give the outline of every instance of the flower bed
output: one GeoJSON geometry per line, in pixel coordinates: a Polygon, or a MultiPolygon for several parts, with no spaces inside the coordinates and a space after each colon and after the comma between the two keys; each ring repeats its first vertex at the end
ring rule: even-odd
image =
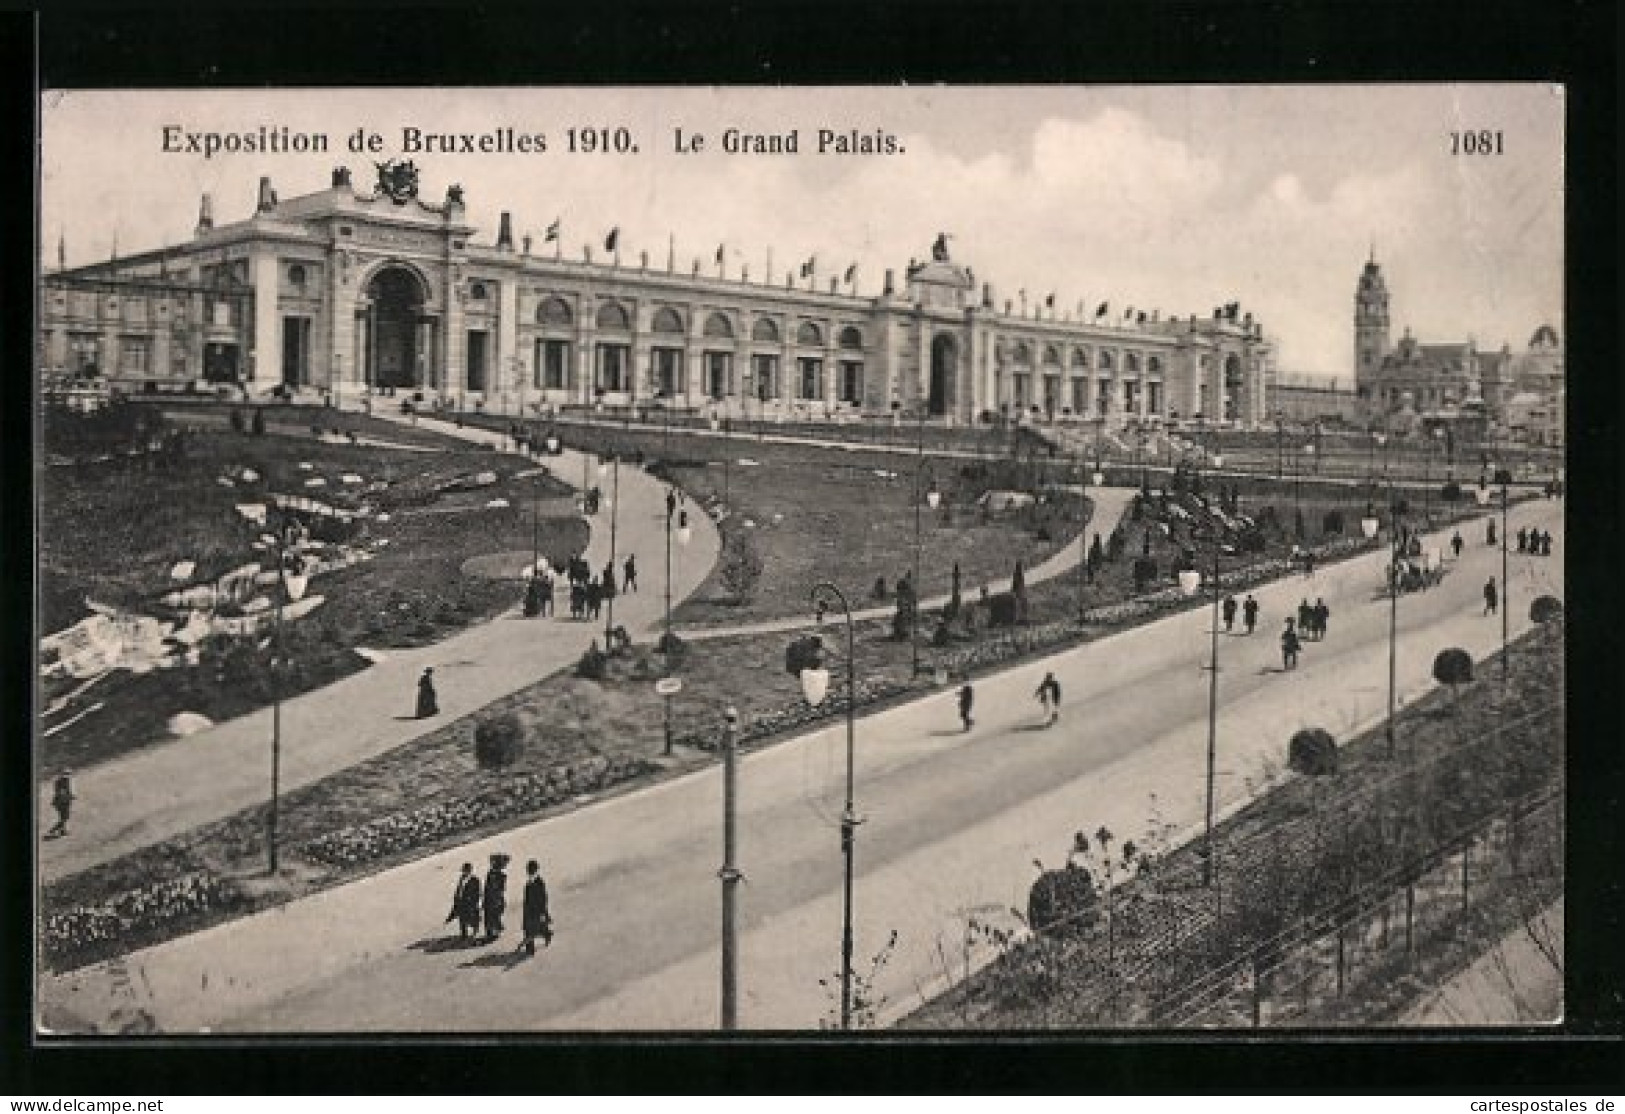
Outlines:
{"type": "Polygon", "coordinates": [[[121,893],[99,905],[71,909],[45,917],[41,944],[47,964],[58,970],[80,965],[108,955],[127,952],[160,934],[165,939],[175,934],[178,924],[245,907],[248,899],[233,882],[208,871],[199,871],[121,893]]]}
{"type": "Polygon", "coordinates": [[[571,765],[557,766],[545,772],[515,777],[485,792],[451,800],[345,827],[301,845],[300,853],[311,860],[338,867],[348,867],[412,849],[458,833],[555,805],[575,796],[597,791],[641,775],[653,767],[639,758],[608,758],[598,755],[571,765]]]}
{"type": "MultiPolygon", "coordinates": [[[[737,741],[740,746],[784,733],[797,731],[823,720],[845,714],[847,706],[844,681],[839,686],[832,684],[828,697],[818,706],[809,705],[805,700],[796,700],[775,710],[754,716],[741,727],[737,741]]],[[[889,677],[859,679],[857,686],[857,707],[863,707],[910,690],[913,686],[889,677]]],[[[683,733],[674,740],[684,746],[714,752],[720,749],[720,737],[714,729],[703,729],[683,733]]]]}

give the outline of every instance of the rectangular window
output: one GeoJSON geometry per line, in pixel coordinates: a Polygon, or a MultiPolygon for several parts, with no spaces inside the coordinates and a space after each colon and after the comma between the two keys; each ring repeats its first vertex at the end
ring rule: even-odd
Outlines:
{"type": "Polygon", "coordinates": [[[597,390],[604,392],[625,392],[628,388],[629,347],[624,344],[600,343],[597,347],[597,390]]]}
{"type": "Polygon", "coordinates": [[[732,379],[732,354],[725,352],[707,352],[703,355],[706,375],[706,390],[709,398],[719,400],[734,394],[732,379]]]}
{"type": "Polygon", "coordinates": [[[799,376],[799,398],[803,400],[818,400],[823,398],[822,371],[822,359],[815,357],[799,357],[797,361],[799,376]]]}
{"type": "Polygon", "coordinates": [[[70,358],[69,369],[73,375],[94,376],[101,374],[100,359],[100,337],[94,333],[71,333],[69,337],[70,358]]]}
{"type": "Polygon", "coordinates": [[[1137,412],[1137,405],[1139,394],[1139,384],[1133,381],[1129,381],[1124,384],[1124,410],[1132,413],[1137,412]]]}
{"type": "Polygon", "coordinates": [[[655,348],[653,352],[653,384],[658,396],[664,398],[673,398],[684,393],[683,368],[683,350],[679,348],[655,348]]]}
{"type": "Polygon", "coordinates": [[[486,389],[488,339],[486,331],[470,330],[467,334],[466,369],[466,389],[470,391],[482,391],[486,389]]]}
{"type": "Polygon", "coordinates": [[[769,354],[757,354],[752,357],[752,367],[755,390],[758,399],[763,401],[780,397],[778,356],[769,354]]]}
{"type": "Polygon", "coordinates": [[[533,369],[534,384],[538,389],[561,390],[570,387],[569,366],[569,341],[547,339],[536,341],[533,369]]]}
{"type": "Polygon", "coordinates": [[[124,375],[145,375],[150,367],[150,339],[142,336],[122,336],[119,343],[120,359],[120,373],[124,375]]]}
{"type": "Polygon", "coordinates": [[[855,404],[862,403],[862,384],[863,362],[858,360],[843,360],[840,364],[840,385],[839,401],[855,404]]]}
{"type": "Polygon", "coordinates": [[[1098,416],[1105,417],[1110,413],[1111,405],[1111,380],[1100,380],[1097,386],[1096,399],[1098,416]]]}
{"type": "Polygon", "coordinates": [[[212,303],[212,318],[213,326],[217,328],[225,328],[231,326],[231,310],[230,303],[222,300],[212,303]]]}
{"type": "Polygon", "coordinates": [[[1087,413],[1087,381],[1082,379],[1074,379],[1072,383],[1072,400],[1071,407],[1074,413],[1081,416],[1087,413]]]}
{"type": "Polygon", "coordinates": [[[1148,385],[1148,410],[1150,414],[1158,415],[1162,414],[1162,392],[1163,384],[1153,382],[1148,385]]]}

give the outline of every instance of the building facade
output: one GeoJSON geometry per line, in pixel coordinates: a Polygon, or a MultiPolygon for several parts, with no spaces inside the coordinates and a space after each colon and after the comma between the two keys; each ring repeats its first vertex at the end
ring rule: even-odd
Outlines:
{"type": "Polygon", "coordinates": [[[1563,351],[1556,330],[1547,324],[1536,330],[1524,355],[1515,355],[1507,344],[1498,351],[1480,351],[1474,339],[1447,343],[1422,343],[1407,328],[1397,343],[1390,343],[1389,294],[1380,267],[1372,256],[1363,267],[1355,288],[1353,324],[1356,396],[1367,422],[1491,428],[1550,444],[1560,442],[1564,391],[1563,351]]]}
{"type": "Polygon", "coordinates": [[[566,260],[557,244],[515,246],[506,212],[493,241],[483,243],[467,220],[462,188],[452,185],[439,205],[419,198],[414,177],[381,171],[378,186],[363,192],[340,167],[327,189],[282,201],[265,178],[251,217],[217,227],[206,195],[190,242],[45,276],[39,361],[46,375],[101,376],[122,389],[161,389],[196,380],[240,384],[254,394],[281,388],[353,397],[358,392],[417,392],[502,412],[531,413],[547,407],[654,404],[769,417],[888,416],[899,409],[957,425],[1003,416],[1097,421],[1110,428],[1192,417],[1254,426],[1268,417],[1275,354],[1260,325],[1232,305],[1205,317],[1110,320],[1104,303],[1091,321],[1057,317],[1051,305],[996,308],[993,290],[952,258],[940,236],[927,262],[910,264],[899,284],[890,270],[878,297],[842,291],[842,280],[792,272],[781,282],[757,281],[675,261],[623,263],[616,251],[566,260]]]}

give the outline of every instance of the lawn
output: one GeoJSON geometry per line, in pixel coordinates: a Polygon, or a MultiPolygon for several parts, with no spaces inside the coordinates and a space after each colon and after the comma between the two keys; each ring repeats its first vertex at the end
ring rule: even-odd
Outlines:
{"type": "MultiPolygon", "coordinates": [[[[588,529],[566,502],[570,489],[521,460],[451,442],[448,451],[420,452],[317,440],[306,422],[271,422],[264,437],[201,428],[208,414],[188,414],[185,455],[49,468],[41,479],[39,554],[41,631],[60,631],[89,614],[85,598],[132,612],[169,619],[158,597],[187,583],[202,583],[258,559],[255,528],[235,509],[238,504],[263,502],[268,494],[307,494],[340,507],[370,502],[382,516],[361,519],[341,540],[371,558],[315,577],[309,591],[325,601],[307,617],[287,624],[285,694],[308,691],[366,666],[356,649],[420,646],[499,613],[519,600],[518,582],[477,573],[466,564],[473,558],[506,553],[495,565],[518,569],[528,561],[534,535],[548,558],[558,561],[585,546],[588,529]],[[467,491],[436,491],[446,481],[494,471],[498,482],[467,491]],[[173,565],[192,560],[197,568],[184,583],[170,578],[173,565]],[[244,467],[259,473],[256,481],[243,480],[244,467]],[[362,485],[344,483],[345,475],[362,477],[362,485]]],[[[244,639],[206,641],[201,665],[139,673],[114,668],[78,698],[47,712],[47,731],[89,707],[95,709],[42,740],[42,773],[91,764],[164,736],[167,719],[184,710],[218,720],[247,712],[269,701],[269,648],[244,639]]],[[[394,427],[378,421],[376,435],[428,445],[427,430],[393,438],[394,427]]],[[[366,437],[376,431],[345,416],[366,437]]]]}
{"type": "MultiPolygon", "coordinates": [[[[689,436],[613,428],[590,430],[560,425],[565,443],[597,452],[640,453],[660,463],[655,472],[673,479],[695,504],[727,508],[721,526],[726,544],[738,537],[761,557],[762,575],[749,598],[741,601],[726,585],[721,564],[674,616],[680,625],[694,627],[727,625],[808,614],[810,588],[819,581],[832,581],[846,593],[854,609],[867,604],[877,581],[884,578],[889,591],[914,566],[916,537],[916,458],[857,447],[842,449],[689,436]]],[[[1004,462],[986,463],[926,455],[919,491],[937,487],[941,501],[937,510],[919,505],[920,592],[927,597],[949,592],[956,562],[967,595],[983,582],[1008,577],[1019,559],[1029,570],[1068,543],[1078,530],[1078,504],[1074,498],[1038,508],[1037,513],[1009,512],[985,517],[975,503],[982,492],[1009,484],[1004,462]]]]}

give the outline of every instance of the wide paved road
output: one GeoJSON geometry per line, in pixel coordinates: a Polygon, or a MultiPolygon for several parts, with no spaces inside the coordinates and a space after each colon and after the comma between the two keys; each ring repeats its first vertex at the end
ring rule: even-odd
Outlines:
{"type": "MultiPolygon", "coordinates": [[[[281,908],[46,983],[46,999],[92,1024],[137,1007],[170,1032],[715,1028],[717,1017],[721,776],[716,767],[417,862],[281,908]],[[526,857],[542,859],[560,936],[534,961],[513,960],[514,930],[496,947],[447,949],[442,925],[457,865],[497,850],[514,855],[510,926],[517,924],[517,880],[526,857]]],[[[899,941],[878,985],[894,1012],[915,1002],[945,964],[960,967],[965,917],[1023,905],[1035,858],[1057,864],[1076,830],[1108,825],[1120,838],[1141,838],[1152,814],[1185,829],[1201,819],[1206,732],[1208,612],[1189,612],[980,681],[975,731],[959,734],[951,691],[859,721],[857,956],[872,956],[895,929],[899,941]],[[1067,698],[1062,724],[1042,731],[1031,695],[1045,667],[1057,670],[1067,698]]],[[[744,757],[740,772],[740,1023],[751,1028],[814,1028],[830,1015],[839,953],[841,864],[838,833],[844,735],[839,725],[744,757]]],[[[1377,595],[1382,555],[1375,554],[1258,591],[1264,618],[1257,636],[1220,638],[1220,806],[1233,806],[1283,765],[1287,738],[1300,726],[1319,725],[1342,737],[1383,714],[1386,696],[1388,602],[1377,595]],[[1298,671],[1279,673],[1279,621],[1304,595],[1324,597],[1332,610],[1330,639],[1307,645],[1298,671]]],[[[1400,600],[1399,683],[1407,700],[1426,689],[1434,653],[1458,645],[1481,657],[1499,646],[1500,622],[1481,615],[1481,586],[1501,563],[1474,525],[1467,551],[1439,588],[1400,600]]],[[[1525,630],[1532,595],[1561,592],[1561,504],[1544,501],[1513,510],[1512,526],[1535,522],[1559,535],[1557,555],[1546,559],[1512,556],[1512,631],[1525,630]]]]}

